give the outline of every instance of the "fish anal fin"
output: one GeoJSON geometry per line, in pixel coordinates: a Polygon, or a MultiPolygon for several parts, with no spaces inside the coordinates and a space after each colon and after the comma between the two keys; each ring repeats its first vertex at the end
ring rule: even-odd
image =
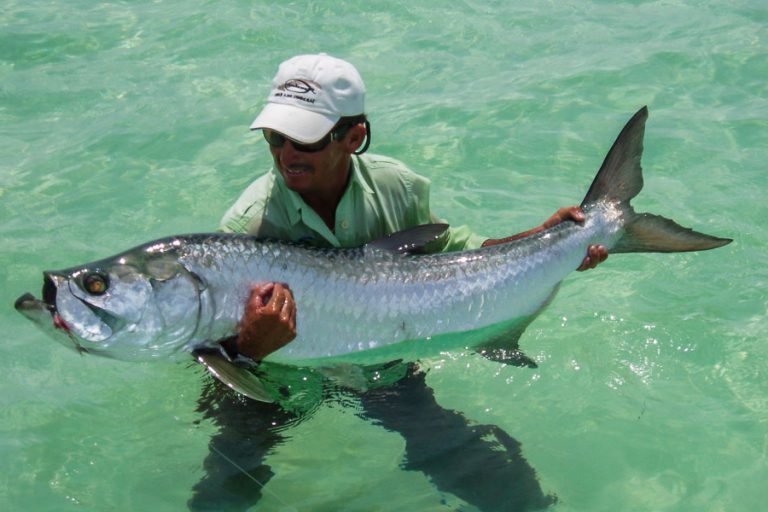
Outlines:
{"type": "Polygon", "coordinates": [[[197,362],[204,366],[208,372],[220,381],[235,391],[254,400],[270,403],[275,401],[268,391],[257,377],[245,367],[236,365],[224,358],[220,353],[199,351],[192,354],[197,362]]]}
{"type": "Polygon", "coordinates": [[[533,317],[502,334],[496,336],[486,341],[481,345],[475,348],[476,352],[480,354],[488,360],[520,367],[537,368],[537,363],[532,359],[523,353],[519,348],[519,339],[527,327],[532,322],[533,317]]]}
{"type": "Polygon", "coordinates": [[[536,362],[522,352],[519,348],[519,339],[530,324],[534,321],[538,314],[550,304],[558,292],[560,287],[560,282],[553,288],[545,300],[540,309],[536,313],[521,320],[517,320],[508,328],[502,333],[490,338],[479,345],[475,347],[475,351],[482,355],[486,358],[493,361],[520,367],[537,368],[538,366],[536,362]]]}

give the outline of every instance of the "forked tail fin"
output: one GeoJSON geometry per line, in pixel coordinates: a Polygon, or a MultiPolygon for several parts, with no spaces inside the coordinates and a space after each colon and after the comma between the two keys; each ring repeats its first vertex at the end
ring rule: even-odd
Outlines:
{"type": "Polygon", "coordinates": [[[731,243],[731,239],[721,238],[708,235],[681,226],[669,219],[651,214],[636,214],[630,205],[630,200],[639,193],[643,185],[641,161],[645,123],[648,116],[648,108],[644,106],[628,121],[606,156],[604,161],[582,203],[582,207],[601,201],[619,204],[624,212],[626,220],[623,237],[609,250],[614,253],[631,252],[680,252],[712,249],[731,243]]]}

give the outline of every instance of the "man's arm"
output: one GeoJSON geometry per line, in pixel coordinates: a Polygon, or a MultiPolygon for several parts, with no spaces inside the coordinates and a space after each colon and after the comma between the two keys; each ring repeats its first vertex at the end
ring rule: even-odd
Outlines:
{"type": "MultiPolygon", "coordinates": [[[[483,247],[491,246],[523,238],[550,228],[566,220],[572,220],[579,223],[583,222],[585,218],[581,208],[577,206],[565,207],[559,209],[541,225],[524,232],[501,239],[488,239],[483,243],[483,247]]],[[[581,271],[595,268],[599,264],[606,260],[608,256],[607,249],[601,245],[590,245],[587,250],[587,254],[580,265],[576,270],[581,271]]]]}

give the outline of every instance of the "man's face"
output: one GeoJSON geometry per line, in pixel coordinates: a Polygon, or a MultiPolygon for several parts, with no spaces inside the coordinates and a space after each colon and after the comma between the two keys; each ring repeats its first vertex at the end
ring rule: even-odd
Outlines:
{"type": "Polygon", "coordinates": [[[367,129],[361,124],[336,127],[333,137],[329,136],[318,144],[310,145],[304,149],[301,144],[297,144],[275,132],[264,129],[264,135],[270,145],[270,151],[273,157],[276,169],[280,172],[288,188],[302,195],[305,200],[328,201],[338,201],[347,183],[349,173],[350,157],[365,139],[367,129]],[[317,150],[318,145],[323,149],[317,150]]]}
{"type": "Polygon", "coordinates": [[[300,194],[308,194],[321,193],[326,190],[342,187],[346,184],[349,154],[345,150],[343,141],[333,141],[320,151],[312,152],[304,152],[297,150],[291,140],[286,140],[282,147],[270,146],[270,151],[274,160],[276,169],[280,172],[288,188],[300,194]]]}

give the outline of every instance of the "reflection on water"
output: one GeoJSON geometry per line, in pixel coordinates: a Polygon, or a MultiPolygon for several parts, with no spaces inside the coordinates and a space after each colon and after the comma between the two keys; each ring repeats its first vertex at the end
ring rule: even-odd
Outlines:
{"type": "MultiPolygon", "coordinates": [[[[425,383],[425,373],[414,363],[394,363],[364,369],[366,375],[378,377],[365,389],[342,388],[329,379],[319,378],[316,370],[280,368],[277,372],[283,384],[283,395],[288,399],[291,387],[300,397],[284,407],[278,404],[267,404],[246,399],[209,377],[198,407],[204,418],[212,421],[219,429],[209,443],[210,452],[204,463],[206,474],[196,486],[189,507],[194,510],[244,510],[258,502],[274,473],[265,459],[276,446],[290,441],[291,429],[310,416],[323,400],[332,400],[352,409],[362,419],[401,435],[406,442],[402,465],[403,470],[423,472],[440,491],[453,494],[482,511],[524,511],[541,510],[555,502],[557,498],[542,491],[534,470],[523,456],[521,444],[497,426],[476,424],[459,412],[442,408],[436,401],[433,392],[425,383]]],[[[260,379],[265,380],[268,372],[261,371],[260,379]]]]}

